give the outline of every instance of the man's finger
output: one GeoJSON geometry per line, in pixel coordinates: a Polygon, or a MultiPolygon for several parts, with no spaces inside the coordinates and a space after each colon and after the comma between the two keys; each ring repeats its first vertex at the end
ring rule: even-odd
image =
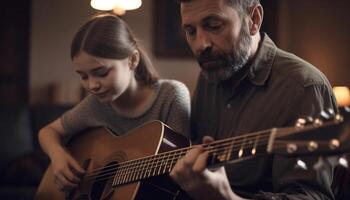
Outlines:
{"type": "Polygon", "coordinates": [[[192,149],[188,152],[187,152],[186,156],[182,158],[182,163],[186,166],[184,167],[192,168],[192,167],[194,164],[199,155],[204,151],[204,148],[200,145],[198,146],[197,146],[193,149],[192,149]]]}
{"type": "Polygon", "coordinates": [[[202,139],[202,141],[204,144],[208,144],[214,141],[215,140],[211,137],[209,136],[204,136],[202,139]]]}
{"type": "Polygon", "coordinates": [[[194,164],[192,169],[194,173],[199,174],[200,174],[206,169],[207,165],[207,161],[209,156],[209,152],[205,151],[206,152],[201,153],[196,160],[194,164]]]}

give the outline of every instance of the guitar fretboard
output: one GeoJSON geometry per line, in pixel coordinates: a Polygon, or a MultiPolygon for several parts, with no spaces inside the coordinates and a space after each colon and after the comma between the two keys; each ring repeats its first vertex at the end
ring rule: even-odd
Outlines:
{"type": "MultiPolygon", "coordinates": [[[[270,138],[271,130],[266,130],[264,131],[258,132],[245,135],[212,142],[212,143],[203,145],[204,149],[209,152],[208,166],[218,166],[230,162],[248,158],[262,153],[266,154],[268,141],[270,138]]],[[[119,163],[117,167],[110,169],[109,173],[114,173],[113,187],[120,185],[141,180],[148,178],[165,174],[171,171],[179,159],[185,155],[192,147],[179,149],[158,154],[134,160],[119,163]]]]}

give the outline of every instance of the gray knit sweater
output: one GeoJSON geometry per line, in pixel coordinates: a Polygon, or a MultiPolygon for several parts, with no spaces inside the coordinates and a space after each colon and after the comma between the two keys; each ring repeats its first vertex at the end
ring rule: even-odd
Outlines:
{"type": "Polygon", "coordinates": [[[82,131],[87,128],[96,127],[100,127],[102,126],[112,130],[117,135],[122,135],[134,128],[152,120],[160,120],[169,126],[177,132],[189,137],[190,99],[189,91],[185,85],[179,81],[162,79],[157,82],[155,86],[156,88],[156,94],[152,103],[146,111],[135,117],[128,117],[122,116],[115,111],[110,104],[104,104],[99,102],[97,98],[92,95],[87,96],[83,100],[70,110],[64,113],[61,118],[62,124],[65,130],[72,134],[82,131]]]}

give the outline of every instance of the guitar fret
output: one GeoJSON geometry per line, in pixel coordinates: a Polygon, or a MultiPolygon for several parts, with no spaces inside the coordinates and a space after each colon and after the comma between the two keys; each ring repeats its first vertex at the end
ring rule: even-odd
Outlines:
{"type": "Polygon", "coordinates": [[[165,154],[164,158],[166,157],[166,160],[165,158],[164,161],[165,163],[163,169],[162,174],[165,174],[167,170],[168,162],[168,157],[165,156],[167,156],[168,152],[167,154],[165,154]]]}
{"type": "Polygon", "coordinates": [[[147,175],[147,169],[149,169],[150,164],[151,164],[153,163],[149,161],[152,160],[153,157],[149,157],[143,160],[144,161],[142,165],[140,167],[140,171],[139,169],[140,173],[140,177],[138,178],[142,179],[146,177],[147,175]]]}
{"type": "Polygon", "coordinates": [[[169,164],[168,172],[170,173],[173,167],[173,163],[175,155],[174,153],[171,154],[170,152],[170,158],[169,156],[170,162],[170,166],[169,164]]]}
{"type": "Polygon", "coordinates": [[[125,183],[127,173],[125,172],[129,169],[127,168],[126,167],[123,171],[123,173],[121,183],[125,183]]]}
{"type": "Polygon", "coordinates": [[[124,172],[126,169],[124,165],[123,167],[120,171],[120,176],[119,177],[118,184],[121,184],[123,180],[124,176],[124,172]]]}
{"type": "Polygon", "coordinates": [[[131,179],[131,181],[134,181],[136,178],[137,172],[139,169],[139,164],[140,160],[137,160],[134,164],[135,167],[133,167],[131,179]]]}
{"type": "Polygon", "coordinates": [[[145,160],[147,160],[147,157],[146,159],[142,159],[139,164],[136,171],[136,180],[138,180],[142,178],[142,174],[145,163],[145,160]]]}
{"type": "Polygon", "coordinates": [[[130,181],[134,181],[136,178],[139,165],[139,160],[138,160],[134,162],[132,162],[130,169],[131,167],[130,174],[130,181]]]}
{"type": "Polygon", "coordinates": [[[124,165],[121,165],[121,169],[119,171],[118,175],[116,175],[116,184],[120,184],[120,182],[122,178],[123,173],[122,173],[124,169],[123,166],[124,165]]]}
{"type": "Polygon", "coordinates": [[[123,175],[122,183],[124,183],[128,181],[129,174],[130,168],[129,166],[131,166],[129,165],[135,162],[129,162],[127,166],[128,167],[125,167],[123,175]]]}
{"type": "Polygon", "coordinates": [[[118,178],[119,178],[118,174],[119,176],[118,172],[118,169],[119,165],[116,169],[116,174],[115,172],[114,178],[112,184],[112,186],[115,186],[118,178]]]}
{"type": "Polygon", "coordinates": [[[155,156],[151,161],[151,165],[152,164],[150,168],[149,167],[150,171],[148,177],[155,176],[157,175],[157,168],[159,160],[159,155],[155,156]]]}
{"type": "Polygon", "coordinates": [[[153,175],[155,171],[155,167],[154,164],[157,157],[154,157],[148,161],[150,162],[149,167],[147,170],[147,174],[146,172],[147,176],[148,177],[154,176],[153,175]]]}
{"type": "Polygon", "coordinates": [[[162,163],[162,158],[161,156],[159,161],[158,159],[156,163],[155,161],[156,165],[156,170],[157,168],[156,172],[156,175],[159,175],[161,169],[162,163]],[[158,162],[160,162],[159,164],[158,166],[158,162]]]}
{"type": "Polygon", "coordinates": [[[126,173],[125,178],[125,182],[131,181],[130,180],[131,169],[132,168],[128,167],[125,173],[126,173]]]}

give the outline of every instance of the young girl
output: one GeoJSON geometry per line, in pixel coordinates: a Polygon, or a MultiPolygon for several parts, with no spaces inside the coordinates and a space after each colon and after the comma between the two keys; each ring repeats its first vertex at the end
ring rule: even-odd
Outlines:
{"type": "Polygon", "coordinates": [[[79,175],[85,172],[78,163],[64,148],[62,144],[62,139],[87,128],[104,126],[112,130],[116,135],[121,135],[138,126],[150,120],[159,120],[173,128],[176,132],[188,135],[189,131],[190,99],[188,90],[184,84],[173,80],[159,80],[155,71],[146,54],[142,51],[127,25],[119,17],[109,14],[95,16],[83,25],[74,37],[71,48],[71,57],[75,71],[80,76],[82,85],[89,95],[73,108],[65,113],[60,117],[40,130],[39,135],[39,141],[43,149],[50,157],[56,186],[61,190],[77,187],[80,180],[79,175]]]}

